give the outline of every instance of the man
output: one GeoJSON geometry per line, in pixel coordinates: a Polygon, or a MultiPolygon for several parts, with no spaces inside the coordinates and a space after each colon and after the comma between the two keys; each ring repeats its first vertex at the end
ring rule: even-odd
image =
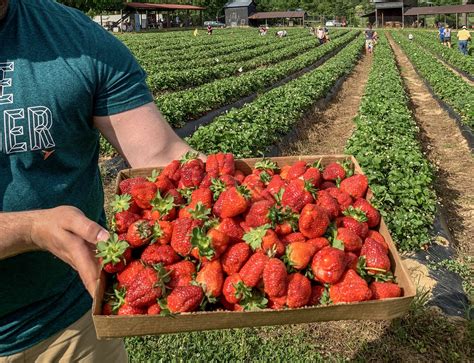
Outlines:
{"type": "Polygon", "coordinates": [[[103,208],[103,193],[98,166],[99,130],[134,168],[165,164],[190,150],[189,146],[178,138],[161,116],[145,83],[145,74],[125,46],[80,12],[49,0],[0,0],[0,119],[0,317],[0,362],[59,361],[126,362],[126,354],[121,340],[97,341],[90,314],[91,299],[98,275],[98,267],[94,254],[96,242],[107,238],[103,208]]]}
{"type": "Polygon", "coordinates": [[[445,28],[443,24],[440,23],[439,26],[438,30],[439,32],[439,39],[442,45],[443,44],[444,46],[444,32],[445,28]]]}
{"type": "Polygon", "coordinates": [[[325,42],[326,34],[323,28],[321,26],[317,28],[316,36],[318,40],[320,45],[324,44],[325,42]]]}
{"type": "Polygon", "coordinates": [[[280,38],[286,37],[287,35],[287,31],[285,30],[280,30],[276,32],[276,36],[280,38]]]}
{"type": "Polygon", "coordinates": [[[457,35],[458,39],[458,43],[459,49],[463,55],[468,55],[468,41],[472,40],[471,39],[471,36],[469,31],[467,30],[466,26],[462,26],[462,30],[459,31],[457,35]]]}
{"type": "Polygon", "coordinates": [[[365,44],[366,52],[371,53],[372,53],[374,43],[373,45],[373,42],[374,32],[370,23],[368,25],[364,33],[365,35],[365,44]]]}

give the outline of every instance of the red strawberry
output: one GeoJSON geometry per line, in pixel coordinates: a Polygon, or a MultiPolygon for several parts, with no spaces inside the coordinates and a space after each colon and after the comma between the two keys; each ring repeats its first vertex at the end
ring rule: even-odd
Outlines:
{"type": "Polygon", "coordinates": [[[366,223],[367,219],[364,213],[359,210],[355,209],[352,206],[347,209],[344,212],[345,217],[341,217],[340,225],[351,230],[355,233],[361,238],[363,239],[367,236],[368,232],[368,224],[366,223]]]}
{"type": "Polygon", "coordinates": [[[151,265],[161,263],[166,266],[166,265],[170,265],[175,263],[179,261],[180,257],[176,253],[170,245],[151,244],[144,249],[141,256],[141,260],[145,263],[151,265]]]}
{"type": "Polygon", "coordinates": [[[162,197],[160,192],[158,191],[155,196],[150,202],[151,208],[150,215],[147,214],[147,219],[156,221],[157,220],[165,220],[170,221],[176,218],[176,210],[174,202],[174,197],[171,195],[167,195],[166,197],[162,197]]]}
{"type": "Polygon", "coordinates": [[[141,177],[134,177],[136,178],[131,178],[123,180],[119,183],[119,188],[121,192],[121,194],[130,194],[131,190],[133,186],[145,183],[147,181],[145,178],[141,177]]]}
{"type": "Polygon", "coordinates": [[[160,298],[164,289],[164,284],[169,280],[164,269],[161,265],[157,265],[154,267],[145,267],[145,269],[138,273],[134,281],[128,286],[125,300],[131,307],[145,308],[155,303],[158,298],[160,298]]]}
{"type": "Polygon", "coordinates": [[[282,179],[287,180],[289,169],[290,171],[291,165],[284,165],[280,170],[280,175],[282,179]]]}
{"type": "Polygon", "coordinates": [[[193,279],[193,275],[197,272],[195,266],[192,262],[187,260],[183,260],[172,265],[166,266],[166,270],[170,272],[169,273],[170,280],[167,285],[169,288],[173,289],[179,286],[186,286],[190,284],[193,279]]]}
{"type": "Polygon", "coordinates": [[[307,238],[313,238],[320,237],[324,235],[330,223],[329,217],[324,209],[314,204],[307,204],[302,210],[300,216],[299,223],[298,223],[300,232],[307,238]]]}
{"type": "Polygon", "coordinates": [[[151,209],[151,203],[150,205],[151,200],[155,198],[157,191],[157,187],[154,183],[147,181],[137,184],[131,187],[130,193],[133,199],[140,208],[145,209],[151,209]]]}
{"type": "Polygon", "coordinates": [[[373,228],[377,226],[379,224],[380,220],[380,213],[366,200],[362,198],[358,198],[353,204],[354,209],[359,209],[364,212],[367,218],[367,223],[369,227],[369,228],[373,228]]]}
{"type": "Polygon", "coordinates": [[[202,221],[194,219],[188,218],[179,218],[174,221],[174,225],[173,232],[171,239],[171,245],[176,252],[182,256],[186,256],[189,255],[192,249],[191,238],[191,234],[193,229],[202,225],[202,221]]]}
{"type": "Polygon", "coordinates": [[[283,262],[277,258],[270,258],[266,264],[263,271],[263,278],[264,290],[267,295],[271,297],[279,297],[287,295],[287,277],[288,279],[286,268],[283,262]]]}
{"type": "Polygon", "coordinates": [[[287,179],[289,180],[296,179],[303,176],[305,173],[308,167],[306,162],[302,161],[296,161],[289,169],[287,175],[287,179]]]}
{"type": "Polygon", "coordinates": [[[222,266],[226,274],[230,275],[234,273],[238,272],[248,259],[252,253],[249,245],[245,242],[241,242],[233,245],[228,248],[224,253],[221,258],[222,266]]]}
{"type": "Polygon", "coordinates": [[[263,189],[265,186],[264,182],[261,179],[259,175],[254,174],[250,174],[246,176],[242,184],[243,185],[245,185],[249,190],[253,189],[257,187],[263,189]]]}
{"type": "Polygon", "coordinates": [[[313,185],[300,179],[293,179],[287,186],[284,191],[281,204],[284,206],[288,206],[292,208],[297,212],[301,211],[304,206],[313,202],[314,200],[312,193],[316,192],[315,191],[313,185]]]}
{"type": "Polygon", "coordinates": [[[269,258],[261,252],[255,252],[243,266],[239,272],[240,277],[241,276],[242,280],[246,286],[250,287],[254,287],[258,285],[263,276],[263,271],[267,262],[269,258]]]}
{"type": "Polygon", "coordinates": [[[189,312],[196,311],[199,307],[202,301],[203,297],[203,291],[201,287],[197,286],[189,285],[191,286],[179,286],[174,289],[167,298],[167,307],[171,313],[176,313],[189,312]]]}
{"type": "Polygon", "coordinates": [[[129,303],[125,302],[118,310],[117,315],[142,315],[146,314],[146,310],[142,308],[136,307],[131,306],[129,303]]]}
{"type": "Polygon", "coordinates": [[[342,241],[344,247],[344,251],[355,252],[359,251],[362,247],[362,241],[360,237],[351,230],[347,228],[338,228],[336,238],[338,241],[342,241]]]}
{"type": "Polygon", "coordinates": [[[289,275],[288,279],[288,283],[287,306],[290,308],[297,308],[302,307],[308,304],[312,292],[310,280],[303,275],[299,273],[294,273],[289,275]]]}
{"type": "Polygon", "coordinates": [[[131,201],[131,196],[128,194],[124,194],[120,195],[116,195],[114,200],[110,204],[113,210],[114,216],[112,223],[113,229],[118,233],[122,233],[126,232],[129,226],[134,222],[140,218],[140,216],[132,211],[132,203],[135,207],[134,210],[139,210],[135,203],[131,201]]]}
{"type": "Polygon", "coordinates": [[[126,239],[132,248],[140,247],[150,242],[153,236],[153,229],[148,220],[140,219],[130,225],[126,235],[126,239]]]}
{"type": "Polygon", "coordinates": [[[310,182],[313,186],[317,188],[320,186],[321,182],[321,174],[318,168],[314,167],[309,167],[303,175],[303,180],[310,182]]]}
{"type": "Polygon", "coordinates": [[[209,174],[207,174],[201,183],[200,188],[209,188],[212,192],[213,200],[217,200],[221,193],[227,189],[231,187],[237,186],[238,184],[234,177],[229,175],[224,175],[217,178],[213,177],[209,174]]]}
{"type": "Polygon", "coordinates": [[[222,218],[234,217],[240,214],[245,212],[248,208],[250,203],[249,202],[250,197],[248,189],[244,187],[231,187],[220,195],[213,209],[214,213],[218,216],[222,218]]]}
{"type": "Polygon", "coordinates": [[[205,260],[211,261],[220,257],[223,252],[227,249],[229,242],[229,237],[222,232],[214,228],[212,228],[206,233],[204,229],[196,227],[192,230],[191,235],[192,254],[196,259],[205,260]]]}
{"type": "Polygon", "coordinates": [[[373,230],[369,230],[367,236],[367,238],[369,238],[373,239],[383,245],[385,251],[388,253],[389,247],[388,249],[388,245],[386,242],[384,237],[378,232],[373,230]]]}
{"type": "Polygon", "coordinates": [[[352,252],[346,252],[346,262],[347,268],[357,271],[358,265],[358,256],[352,252]]]}
{"type": "Polygon", "coordinates": [[[173,202],[175,206],[181,206],[185,204],[185,200],[181,194],[177,189],[171,189],[167,192],[166,197],[170,196],[173,197],[173,202]]]}
{"type": "Polygon", "coordinates": [[[222,288],[224,281],[224,276],[221,263],[217,260],[206,263],[202,269],[198,272],[196,280],[203,288],[205,295],[211,298],[216,298],[220,296],[222,292],[222,288]]]}
{"type": "Polygon", "coordinates": [[[355,302],[365,301],[371,299],[372,293],[368,286],[366,281],[362,278],[353,270],[349,269],[344,274],[339,282],[334,284],[330,286],[329,290],[329,294],[331,299],[333,303],[348,302],[346,303],[355,302]]]}
{"type": "Polygon", "coordinates": [[[292,224],[293,223],[287,222],[289,221],[284,221],[284,222],[275,226],[275,231],[279,237],[283,237],[288,235],[293,232],[294,228],[292,224]]]}
{"type": "Polygon", "coordinates": [[[138,274],[146,268],[140,260],[134,260],[129,263],[125,268],[125,269],[117,274],[117,279],[119,283],[119,285],[128,288],[133,281],[135,281],[138,274]]]}
{"type": "Polygon", "coordinates": [[[235,273],[228,276],[225,280],[223,286],[223,290],[222,290],[225,301],[231,304],[237,304],[243,299],[251,294],[251,289],[244,284],[241,277],[239,273],[235,273]]]}
{"type": "Polygon", "coordinates": [[[160,175],[163,175],[167,177],[175,183],[173,184],[177,184],[181,177],[181,165],[180,161],[176,160],[173,160],[172,162],[165,167],[162,171],[160,175]]]}
{"type": "Polygon", "coordinates": [[[321,304],[321,298],[322,298],[325,291],[325,287],[320,285],[312,285],[311,290],[311,295],[309,300],[308,303],[309,306],[315,306],[321,304]]]}
{"type": "Polygon", "coordinates": [[[389,282],[379,282],[375,281],[370,284],[369,288],[372,292],[372,299],[377,299],[375,300],[382,299],[399,297],[402,295],[402,291],[397,283],[389,282]]]}
{"type": "Polygon", "coordinates": [[[229,239],[230,243],[235,243],[241,241],[243,237],[244,233],[244,231],[236,219],[232,218],[223,218],[221,221],[215,228],[229,236],[229,239]]]}
{"type": "Polygon", "coordinates": [[[285,182],[281,177],[281,176],[277,174],[273,176],[272,177],[265,190],[269,192],[273,195],[274,195],[278,194],[281,190],[285,188],[285,182]]]}
{"type": "Polygon", "coordinates": [[[323,181],[320,185],[320,190],[326,190],[331,188],[335,188],[337,187],[335,183],[330,181],[323,181]]]}
{"type": "Polygon", "coordinates": [[[243,236],[243,240],[249,244],[253,251],[260,251],[264,253],[268,253],[273,254],[277,256],[281,256],[284,252],[285,248],[283,243],[280,240],[274,231],[270,229],[270,225],[265,225],[252,229],[243,236]]]}
{"type": "Polygon", "coordinates": [[[236,170],[234,174],[234,176],[235,180],[239,183],[237,184],[242,184],[242,183],[245,178],[245,174],[240,170],[236,170]]]}
{"type": "Polygon", "coordinates": [[[175,185],[173,183],[167,176],[162,174],[163,175],[158,176],[156,180],[154,182],[160,192],[164,195],[170,191],[170,190],[175,189],[175,185]]]}
{"type": "Polygon", "coordinates": [[[315,253],[319,251],[323,248],[330,245],[328,239],[323,237],[317,237],[319,238],[315,238],[307,240],[306,242],[313,245],[315,248],[315,253]]]}
{"type": "Polygon", "coordinates": [[[233,154],[227,153],[217,153],[208,155],[206,163],[206,172],[210,174],[218,176],[223,175],[233,175],[235,172],[235,165],[234,158],[233,154]]]}
{"type": "Polygon", "coordinates": [[[107,241],[101,241],[97,243],[97,253],[96,257],[98,257],[103,270],[111,274],[119,272],[124,270],[126,265],[131,259],[131,250],[129,244],[123,240],[119,240],[118,234],[112,234],[107,241]]]}
{"type": "Polygon", "coordinates": [[[245,222],[246,222],[248,226],[252,228],[261,226],[270,223],[269,213],[271,208],[275,203],[267,200],[263,200],[254,203],[250,208],[245,218],[245,222]]]}
{"type": "Polygon", "coordinates": [[[101,314],[104,315],[115,315],[115,314],[112,303],[109,301],[108,301],[104,303],[102,307],[102,311],[101,314]]]}
{"type": "Polygon", "coordinates": [[[199,186],[203,179],[205,174],[205,167],[203,161],[198,158],[198,154],[193,152],[187,152],[183,157],[181,161],[181,165],[180,174],[181,177],[178,184],[178,188],[197,187],[199,186]]]}
{"type": "Polygon", "coordinates": [[[343,180],[346,176],[346,172],[343,166],[340,164],[336,162],[331,162],[333,163],[328,164],[323,171],[322,176],[324,180],[329,181],[334,181],[338,179],[343,180]]]}
{"type": "Polygon", "coordinates": [[[340,189],[344,192],[348,193],[352,197],[356,199],[364,197],[367,191],[368,187],[368,178],[364,175],[360,174],[356,174],[347,178],[342,181],[340,185],[340,189]]]}
{"type": "Polygon", "coordinates": [[[272,309],[277,310],[283,309],[286,305],[287,297],[288,296],[284,295],[280,297],[268,297],[268,308],[272,309]]]}
{"type": "Polygon", "coordinates": [[[331,221],[332,220],[333,220],[339,215],[340,211],[340,207],[336,199],[331,196],[328,192],[324,190],[321,190],[317,192],[316,206],[323,208],[326,212],[331,221]]]}
{"type": "Polygon", "coordinates": [[[316,251],[316,248],[311,244],[307,242],[295,242],[288,245],[286,249],[286,257],[290,266],[297,270],[302,270],[306,268],[316,251]]]}
{"type": "Polygon", "coordinates": [[[336,248],[330,247],[325,247],[314,255],[311,266],[314,277],[314,279],[323,283],[328,283],[332,284],[338,282],[344,272],[346,265],[345,253],[341,250],[336,248]]]}
{"type": "Polygon", "coordinates": [[[124,211],[116,213],[115,212],[113,223],[115,228],[114,228],[117,233],[123,233],[127,232],[128,229],[131,224],[140,219],[140,215],[134,214],[136,213],[131,213],[128,211],[124,211]]]}
{"type": "Polygon", "coordinates": [[[157,303],[154,304],[148,307],[147,311],[147,315],[159,315],[161,312],[161,308],[159,304],[157,303]]]}
{"type": "Polygon", "coordinates": [[[366,269],[369,273],[376,274],[380,272],[383,273],[389,272],[391,265],[390,260],[383,247],[380,243],[370,238],[367,238],[362,247],[360,253],[360,257],[365,258],[365,263],[366,269]]]}
{"type": "Polygon", "coordinates": [[[210,189],[199,188],[195,190],[191,193],[191,200],[188,206],[186,206],[180,210],[179,214],[179,218],[189,218],[192,216],[190,212],[195,209],[199,202],[207,209],[211,209],[213,201],[212,193],[210,189]]]}
{"type": "Polygon", "coordinates": [[[288,245],[295,242],[306,242],[306,239],[304,235],[300,232],[295,232],[287,235],[282,238],[282,242],[286,245],[288,245]]]}
{"type": "Polygon", "coordinates": [[[343,213],[352,203],[352,199],[350,195],[336,187],[332,187],[325,189],[332,197],[336,199],[339,205],[340,211],[340,213],[343,213]]]}
{"type": "Polygon", "coordinates": [[[165,245],[170,243],[173,231],[173,223],[168,221],[156,221],[153,225],[153,238],[152,243],[156,243],[158,244],[165,245]]]}

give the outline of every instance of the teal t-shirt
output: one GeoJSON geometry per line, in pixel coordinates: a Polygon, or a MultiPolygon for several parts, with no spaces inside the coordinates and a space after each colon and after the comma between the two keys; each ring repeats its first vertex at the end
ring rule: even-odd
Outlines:
{"type": "MultiPolygon", "coordinates": [[[[141,106],[153,100],[145,82],[146,75],[125,46],[79,11],[61,5],[51,0],[10,0],[7,16],[0,23],[0,211],[7,212],[50,208],[61,205],[75,205],[94,221],[104,222],[103,193],[98,166],[99,135],[92,122],[93,117],[115,114],[141,106]]],[[[0,357],[24,350],[62,330],[82,316],[91,306],[91,300],[74,270],[48,252],[33,252],[0,261],[0,357]]]]}

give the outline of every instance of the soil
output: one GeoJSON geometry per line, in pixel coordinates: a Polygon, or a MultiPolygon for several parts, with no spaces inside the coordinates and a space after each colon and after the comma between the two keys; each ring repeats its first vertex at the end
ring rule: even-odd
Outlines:
{"type": "Polygon", "coordinates": [[[346,143],[352,134],[354,127],[353,119],[357,114],[359,107],[366,85],[372,62],[372,57],[364,55],[338,91],[332,99],[325,107],[317,108],[305,116],[296,128],[298,130],[293,143],[281,143],[278,148],[281,155],[296,155],[343,154],[346,143]]]}
{"type": "Polygon", "coordinates": [[[464,138],[455,122],[433,97],[418,75],[407,57],[393,41],[389,39],[394,50],[396,57],[406,89],[412,104],[412,110],[420,130],[421,141],[425,152],[429,160],[436,168],[437,177],[435,181],[435,189],[439,200],[456,248],[463,254],[472,255],[473,250],[472,237],[474,233],[474,184],[472,180],[474,173],[474,159],[464,138]]]}

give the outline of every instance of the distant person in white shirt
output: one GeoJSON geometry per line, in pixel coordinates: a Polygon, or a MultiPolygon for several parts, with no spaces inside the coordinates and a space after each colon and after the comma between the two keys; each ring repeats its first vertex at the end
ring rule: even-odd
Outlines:
{"type": "Polygon", "coordinates": [[[281,38],[286,37],[287,35],[287,31],[285,30],[280,30],[276,32],[276,36],[280,37],[281,38]]]}

